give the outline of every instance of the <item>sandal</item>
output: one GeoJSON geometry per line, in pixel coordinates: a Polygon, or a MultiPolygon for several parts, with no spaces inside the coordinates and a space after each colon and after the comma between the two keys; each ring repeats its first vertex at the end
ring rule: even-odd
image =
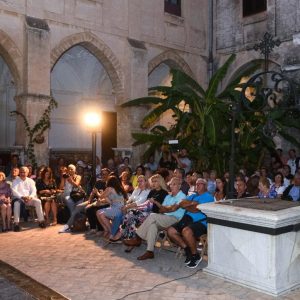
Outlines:
{"type": "Polygon", "coordinates": [[[109,242],[113,244],[118,244],[122,243],[122,238],[121,237],[117,239],[115,239],[109,238],[109,242]]]}
{"type": "Polygon", "coordinates": [[[128,248],[124,250],[126,251],[124,252],[129,253],[134,249],[134,246],[129,246],[131,247],[126,247],[128,248]]]}

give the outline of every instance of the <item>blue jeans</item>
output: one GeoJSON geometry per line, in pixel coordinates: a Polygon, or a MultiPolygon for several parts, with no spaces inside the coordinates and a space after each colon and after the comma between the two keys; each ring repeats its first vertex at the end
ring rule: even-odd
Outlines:
{"type": "Polygon", "coordinates": [[[74,202],[72,198],[69,196],[65,196],[65,197],[64,201],[66,206],[67,206],[69,210],[71,215],[72,215],[72,213],[76,206],[77,205],[83,202],[84,199],[80,200],[81,201],[74,202]]]}
{"type": "Polygon", "coordinates": [[[119,211],[115,216],[112,221],[111,235],[114,236],[116,235],[119,229],[119,228],[123,221],[123,215],[122,211],[119,211]]]}

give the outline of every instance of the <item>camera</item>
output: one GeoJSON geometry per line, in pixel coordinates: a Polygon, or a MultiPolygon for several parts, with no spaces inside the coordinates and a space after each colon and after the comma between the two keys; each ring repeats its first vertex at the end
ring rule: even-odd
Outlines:
{"type": "Polygon", "coordinates": [[[169,140],[168,142],[170,150],[172,153],[179,152],[179,144],[178,140],[169,140]]]}
{"type": "Polygon", "coordinates": [[[65,173],[65,174],[62,175],[63,178],[69,178],[70,176],[70,175],[65,173]]]}

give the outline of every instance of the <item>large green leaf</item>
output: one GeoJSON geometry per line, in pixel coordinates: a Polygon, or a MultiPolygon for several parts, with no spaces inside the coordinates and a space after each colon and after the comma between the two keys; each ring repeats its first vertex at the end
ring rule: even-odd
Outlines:
{"type": "Polygon", "coordinates": [[[141,97],[127,102],[122,104],[121,107],[136,106],[147,105],[152,104],[150,105],[160,104],[164,102],[164,99],[159,97],[141,97]]]}
{"type": "Polygon", "coordinates": [[[132,133],[132,137],[136,140],[135,141],[133,144],[133,146],[135,146],[143,144],[152,143],[156,143],[158,144],[163,142],[164,137],[160,135],[146,133],[142,133],[138,132],[140,133],[132,133]]]}
{"type": "Polygon", "coordinates": [[[215,97],[216,93],[220,83],[224,78],[230,66],[234,60],[235,58],[235,54],[232,54],[227,60],[224,64],[224,65],[220,67],[212,77],[209,83],[209,86],[205,94],[207,101],[209,101],[215,97]]]}
{"type": "Polygon", "coordinates": [[[172,74],[172,86],[181,86],[179,85],[185,84],[189,86],[192,89],[196,91],[202,95],[204,98],[205,94],[205,90],[201,87],[197,81],[196,81],[191,77],[180,70],[176,69],[171,69],[170,73],[172,74]]]}

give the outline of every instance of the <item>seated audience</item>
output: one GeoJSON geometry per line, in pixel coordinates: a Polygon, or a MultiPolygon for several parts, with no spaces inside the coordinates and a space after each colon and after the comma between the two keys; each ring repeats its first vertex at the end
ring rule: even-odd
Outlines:
{"type": "Polygon", "coordinates": [[[20,231],[19,221],[20,217],[20,203],[23,202],[27,206],[34,206],[35,208],[39,223],[40,228],[45,228],[46,226],[44,221],[44,217],[42,209],[41,200],[37,198],[35,182],[31,179],[27,177],[28,171],[27,167],[24,166],[20,168],[20,172],[19,177],[14,180],[12,184],[12,193],[14,198],[17,198],[17,201],[14,202],[14,231],[20,231]]]}
{"type": "Polygon", "coordinates": [[[136,188],[138,184],[137,181],[138,176],[143,175],[145,175],[145,170],[144,166],[140,165],[138,165],[135,170],[135,172],[133,175],[132,174],[131,181],[133,188],[136,188]]]}
{"type": "Polygon", "coordinates": [[[190,173],[186,174],[186,182],[188,183],[189,187],[189,189],[187,195],[192,195],[190,194],[196,193],[196,187],[195,185],[196,181],[195,177],[194,177],[192,172],[188,172],[190,173]]]}
{"type": "Polygon", "coordinates": [[[6,176],[6,181],[11,187],[12,185],[12,183],[14,179],[16,179],[19,175],[19,168],[17,167],[13,167],[11,170],[11,172],[7,178],[6,176]]]}
{"type": "Polygon", "coordinates": [[[271,190],[270,187],[270,183],[267,177],[261,177],[259,181],[259,189],[258,198],[272,198],[272,199],[277,197],[277,192],[275,190],[271,190]]]}
{"type": "Polygon", "coordinates": [[[294,177],[294,183],[288,186],[284,192],[283,191],[282,199],[287,200],[296,201],[300,201],[300,174],[298,173],[296,173],[294,177]]]}
{"type": "Polygon", "coordinates": [[[184,169],[178,168],[177,167],[174,171],[174,176],[178,178],[179,179],[181,183],[180,190],[186,195],[187,195],[190,188],[189,184],[186,182],[184,178],[185,178],[185,173],[184,169]]]}
{"type": "Polygon", "coordinates": [[[281,172],[277,172],[274,177],[274,182],[271,186],[270,189],[271,191],[275,191],[277,193],[277,197],[280,199],[283,193],[286,188],[284,185],[284,178],[282,173],[281,172]]]}
{"type": "Polygon", "coordinates": [[[106,183],[109,176],[111,172],[109,168],[103,168],[101,171],[101,179],[97,180],[88,200],[90,203],[85,207],[85,211],[88,219],[90,229],[87,233],[88,235],[97,233],[97,228],[99,232],[103,230],[103,228],[100,224],[97,218],[96,212],[99,210],[100,206],[104,208],[109,206],[109,204],[103,204],[101,201],[101,194],[106,188],[106,183]]]}
{"type": "Polygon", "coordinates": [[[196,181],[196,194],[190,196],[185,200],[181,201],[178,205],[186,210],[186,212],[181,220],[177,223],[168,228],[167,232],[170,239],[180,246],[185,251],[186,257],[185,264],[190,268],[196,268],[203,258],[197,253],[196,240],[202,235],[207,233],[207,227],[206,216],[197,208],[199,204],[207,203],[215,201],[211,194],[207,190],[207,180],[200,178],[196,181]]]}
{"type": "Polygon", "coordinates": [[[116,212],[114,219],[112,221],[112,226],[111,231],[110,242],[114,242],[118,241],[121,237],[121,233],[119,230],[119,228],[123,220],[123,216],[125,211],[127,211],[127,209],[133,209],[142,204],[147,200],[148,195],[150,191],[148,188],[147,181],[144,175],[140,175],[138,178],[138,185],[133,192],[126,203],[126,206],[123,206],[120,211],[116,212]]]}
{"type": "Polygon", "coordinates": [[[162,176],[157,173],[150,178],[151,190],[147,197],[147,200],[143,204],[137,205],[128,204],[123,207],[122,210],[125,215],[121,227],[121,234],[124,239],[132,239],[136,237],[136,230],[150,214],[152,212],[159,213],[159,209],[157,205],[152,201],[155,200],[161,204],[162,204],[165,198],[168,194],[167,187],[164,180],[162,176]]]}
{"type": "Polygon", "coordinates": [[[225,179],[223,178],[216,178],[216,190],[214,194],[214,201],[217,202],[226,200],[227,196],[226,198],[227,183],[225,179]]]}
{"type": "Polygon", "coordinates": [[[76,188],[80,187],[81,181],[81,176],[76,174],[76,169],[75,165],[71,164],[70,164],[67,169],[67,173],[63,174],[61,184],[59,188],[60,189],[64,190],[63,195],[62,193],[63,200],[65,204],[68,208],[71,215],[76,205],[84,201],[83,200],[83,199],[76,201],[73,200],[70,195],[73,189],[76,188]]]}
{"type": "MultiPolygon", "coordinates": [[[[238,199],[250,197],[250,195],[247,191],[247,187],[245,181],[241,180],[237,180],[235,184],[235,188],[236,190],[234,196],[235,199],[238,199]]],[[[248,181],[249,182],[250,178],[248,181]]]]}
{"type": "Polygon", "coordinates": [[[209,174],[209,179],[207,181],[207,186],[208,192],[212,194],[213,195],[214,195],[216,188],[216,184],[217,172],[215,170],[211,170],[211,172],[209,174]]]}
{"type": "Polygon", "coordinates": [[[110,176],[107,181],[106,185],[106,189],[100,193],[100,198],[104,200],[103,202],[110,204],[110,206],[106,208],[103,208],[97,211],[97,217],[99,222],[103,228],[104,232],[103,236],[108,239],[111,234],[111,227],[110,220],[113,220],[118,213],[121,209],[125,202],[127,198],[127,194],[124,190],[117,177],[113,176],[110,176]]]}
{"type": "Polygon", "coordinates": [[[146,169],[152,170],[150,171],[155,172],[157,170],[158,166],[159,165],[155,162],[155,158],[154,155],[150,155],[147,162],[144,166],[146,169]]]}
{"type": "Polygon", "coordinates": [[[122,187],[127,194],[131,194],[133,192],[134,188],[131,182],[130,181],[131,176],[129,172],[125,171],[121,173],[120,178],[122,187]]]}
{"type": "Polygon", "coordinates": [[[136,259],[141,260],[150,259],[154,258],[154,248],[158,231],[165,229],[171,226],[180,220],[183,216],[185,211],[178,205],[182,200],[186,198],[186,196],[180,189],[181,182],[177,177],[171,178],[170,186],[171,194],[167,196],[164,200],[162,204],[155,200],[151,200],[159,207],[159,213],[154,213],[150,214],[142,224],[136,231],[136,239],[124,240],[125,245],[130,246],[140,246],[142,239],[147,241],[147,251],[136,259]]]}
{"type": "Polygon", "coordinates": [[[247,189],[248,197],[257,197],[257,196],[259,192],[259,187],[258,189],[259,181],[260,177],[256,175],[253,175],[248,179],[247,184],[247,189]]]}
{"type": "Polygon", "coordinates": [[[11,204],[11,189],[10,185],[5,181],[6,177],[4,172],[0,172],[0,203],[2,222],[2,232],[5,232],[11,230],[11,217],[12,213],[11,204]]]}
{"type": "Polygon", "coordinates": [[[41,175],[41,179],[36,180],[36,185],[37,193],[40,198],[44,203],[45,221],[47,225],[49,224],[53,226],[57,225],[57,204],[55,200],[56,198],[57,188],[56,183],[53,177],[52,171],[50,167],[45,167],[42,172],[41,175]],[[53,222],[50,224],[49,216],[50,210],[51,210],[53,218],[53,222]]]}

